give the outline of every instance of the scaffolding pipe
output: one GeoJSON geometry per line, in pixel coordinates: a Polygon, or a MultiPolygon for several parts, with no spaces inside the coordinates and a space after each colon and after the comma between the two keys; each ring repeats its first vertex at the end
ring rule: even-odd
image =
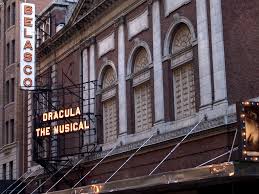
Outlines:
{"type": "Polygon", "coordinates": [[[69,162],[70,161],[67,161],[64,166],[59,169],[58,171],[53,174],[42,183],[34,190],[33,191],[31,194],[33,194],[35,192],[45,184],[46,182],[52,178],[66,166],[69,162]]]}
{"type": "Polygon", "coordinates": [[[233,140],[230,152],[228,160],[228,163],[231,159],[231,158],[234,146],[237,135],[238,129],[236,128],[235,134],[233,140]]]}
{"type": "Polygon", "coordinates": [[[190,130],[178,144],[165,156],[167,157],[164,157],[162,161],[149,173],[149,176],[153,174],[156,170],[157,169],[158,169],[163,162],[175,151],[186,138],[190,135],[203,120],[205,117],[205,115],[194,127],[190,130]]]}
{"type": "Polygon", "coordinates": [[[78,161],[67,173],[54,184],[46,193],[47,194],[50,190],[51,192],[51,188],[52,189],[64,178],[79,164],[84,160],[82,159],[78,161]]]}
{"type": "Polygon", "coordinates": [[[24,186],[17,194],[19,194],[29,185],[40,175],[42,175],[40,174],[44,171],[41,171],[38,175],[34,177],[31,181],[24,186]]]}
{"type": "Polygon", "coordinates": [[[39,169],[36,170],[31,172],[25,179],[12,190],[11,191],[9,194],[12,194],[16,189],[20,187],[23,183],[24,182],[35,172],[39,169]]]}
{"type": "Polygon", "coordinates": [[[100,163],[104,160],[116,149],[116,144],[113,149],[108,152],[98,163],[87,172],[88,173],[84,175],[72,188],[73,189],[87,176],[98,166],[99,166],[100,163]]]}
{"type": "Polygon", "coordinates": [[[229,151],[214,158],[210,160],[199,165],[194,168],[197,168],[203,166],[217,159],[229,154],[230,153],[234,151],[237,151],[238,149],[238,147],[236,147],[232,150],[229,150],[229,151]]]}
{"type": "Polygon", "coordinates": [[[3,194],[9,190],[7,189],[9,189],[13,186],[23,177],[28,173],[28,171],[26,172],[21,176],[13,183],[8,187],[6,187],[8,188],[4,190],[1,194],[3,194]]]}
{"type": "Polygon", "coordinates": [[[104,182],[107,183],[121,168],[136,154],[150,139],[156,134],[152,134],[152,136],[150,136],[137,150],[123,163],[110,177],[104,182]]]}

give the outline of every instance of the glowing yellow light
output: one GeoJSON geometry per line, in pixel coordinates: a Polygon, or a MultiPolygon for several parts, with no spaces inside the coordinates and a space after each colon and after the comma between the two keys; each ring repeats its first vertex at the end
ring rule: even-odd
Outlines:
{"type": "Polygon", "coordinates": [[[246,136],[246,133],[244,132],[241,134],[244,136],[246,136]]]}
{"type": "Polygon", "coordinates": [[[258,157],[256,157],[252,159],[256,160],[254,161],[258,161],[258,157]]]}
{"type": "Polygon", "coordinates": [[[247,105],[250,105],[250,102],[247,101],[243,104],[247,105]]]}
{"type": "Polygon", "coordinates": [[[247,151],[245,149],[243,152],[243,155],[246,155],[247,153],[247,151]]]}
{"type": "Polygon", "coordinates": [[[243,118],[245,117],[245,114],[242,114],[240,115],[242,119],[243,118]]]}

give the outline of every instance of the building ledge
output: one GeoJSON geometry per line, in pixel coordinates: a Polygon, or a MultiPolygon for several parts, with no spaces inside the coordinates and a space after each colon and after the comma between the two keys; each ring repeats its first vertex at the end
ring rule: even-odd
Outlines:
{"type": "Polygon", "coordinates": [[[0,148],[0,152],[2,152],[6,153],[12,151],[10,150],[16,147],[16,142],[13,142],[2,146],[2,148],[0,148]]]}
{"type": "Polygon", "coordinates": [[[193,168],[164,173],[128,179],[99,184],[91,185],[77,188],[54,192],[51,193],[54,194],[87,193],[125,193],[141,193],[142,191],[155,189],[164,187],[177,188],[179,189],[179,185],[182,188],[190,187],[190,185],[194,188],[199,186],[200,184],[210,186],[208,185],[224,184],[229,182],[233,182],[250,179],[259,179],[259,165],[255,163],[245,163],[227,162],[225,163],[217,164],[205,166],[203,167],[193,168]]]}

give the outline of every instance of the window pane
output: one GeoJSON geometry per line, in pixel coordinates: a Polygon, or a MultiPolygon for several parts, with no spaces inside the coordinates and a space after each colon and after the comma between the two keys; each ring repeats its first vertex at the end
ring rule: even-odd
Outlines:
{"type": "Polygon", "coordinates": [[[176,119],[179,119],[187,117],[191,115],[195,112],[195,100],[194,79],[194,75],[193,68],[191,64],[187,64],[189,65],[184,65],[179,68],[175,70],[173,75],[174,77],[174,86],[175,106],[175,111],[176,119]]]}
{"type": "Polygon", "coordinates": [[[15,25],[16,13],[15,7],[15,3],[16,2],[12,3],[12,18],[11,16],[12,20],[12,25],[15,25]]]}
{"type": "Polygon", "coordinates": [[[11,143],[14,142],[14,119],[11,119],[10,124],[11,125],[10,128],[11,126],[10,132],[10,136],[11,140],[10,138],[11,143]]]}
{"type": "Polygon", "coordinates": [[[12,180],[13,180],[13,162],[12,160],[9,164],[9,179],[12,180]]]}
{"type": "Polygon", "coordinates": [[[5,130],[5,143],[8,144],[9,144],[9,125],[8,121],[6,121],[5,130]]]}
{"type": "Polygon", "coordinates": [[[3,180],[6,180],[6,164],[3,164],[3,180]]]}
{"type": "Polygon", "coordinates": [[[15,40],[12,40],[12,53],[11,51],[12,58],[11,63],[15,63],[15,40]]]}
{"type": "Polygon", "coordinates": [[[7,11],[6,24],[8,29],[10,26],[10,17],[11,19],[10,15],[11,17],[10,12],[10,6],[8,6],[7,11]]]}
{"type": "Polygon", "coordinates": [[[10,63],[10,45],[8,42],[6,50],[7,57],[6,55],[6,61],[7,67],[10,63]]]}
{"type": "Polygon", "coordinates": [[[11,94],[10,93],[11,96],[11,102],[15,101],[14,100],[15,92],[15,81],[13,77],[11,80],[11,92],[10,90],[11,94]]]}
{"type": "Polygon", "coordinates": [[[6,95],[5,93],[6,99],[6,104],[10,103],[9,102],[9,81],[7,81],[6,84],[6,95]]]}

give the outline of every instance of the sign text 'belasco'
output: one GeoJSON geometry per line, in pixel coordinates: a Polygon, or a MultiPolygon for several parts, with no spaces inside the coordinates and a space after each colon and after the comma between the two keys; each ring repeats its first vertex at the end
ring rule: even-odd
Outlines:
{"type": "Polygon", "coordinates": [[[23,89],[28,90],[33,89],[34,86],[35,88],[35,6],[34,4],[26,3],[21,3],[20,18],[20,46],[21,44],[20,51],[20,85],[23,89]]]}

